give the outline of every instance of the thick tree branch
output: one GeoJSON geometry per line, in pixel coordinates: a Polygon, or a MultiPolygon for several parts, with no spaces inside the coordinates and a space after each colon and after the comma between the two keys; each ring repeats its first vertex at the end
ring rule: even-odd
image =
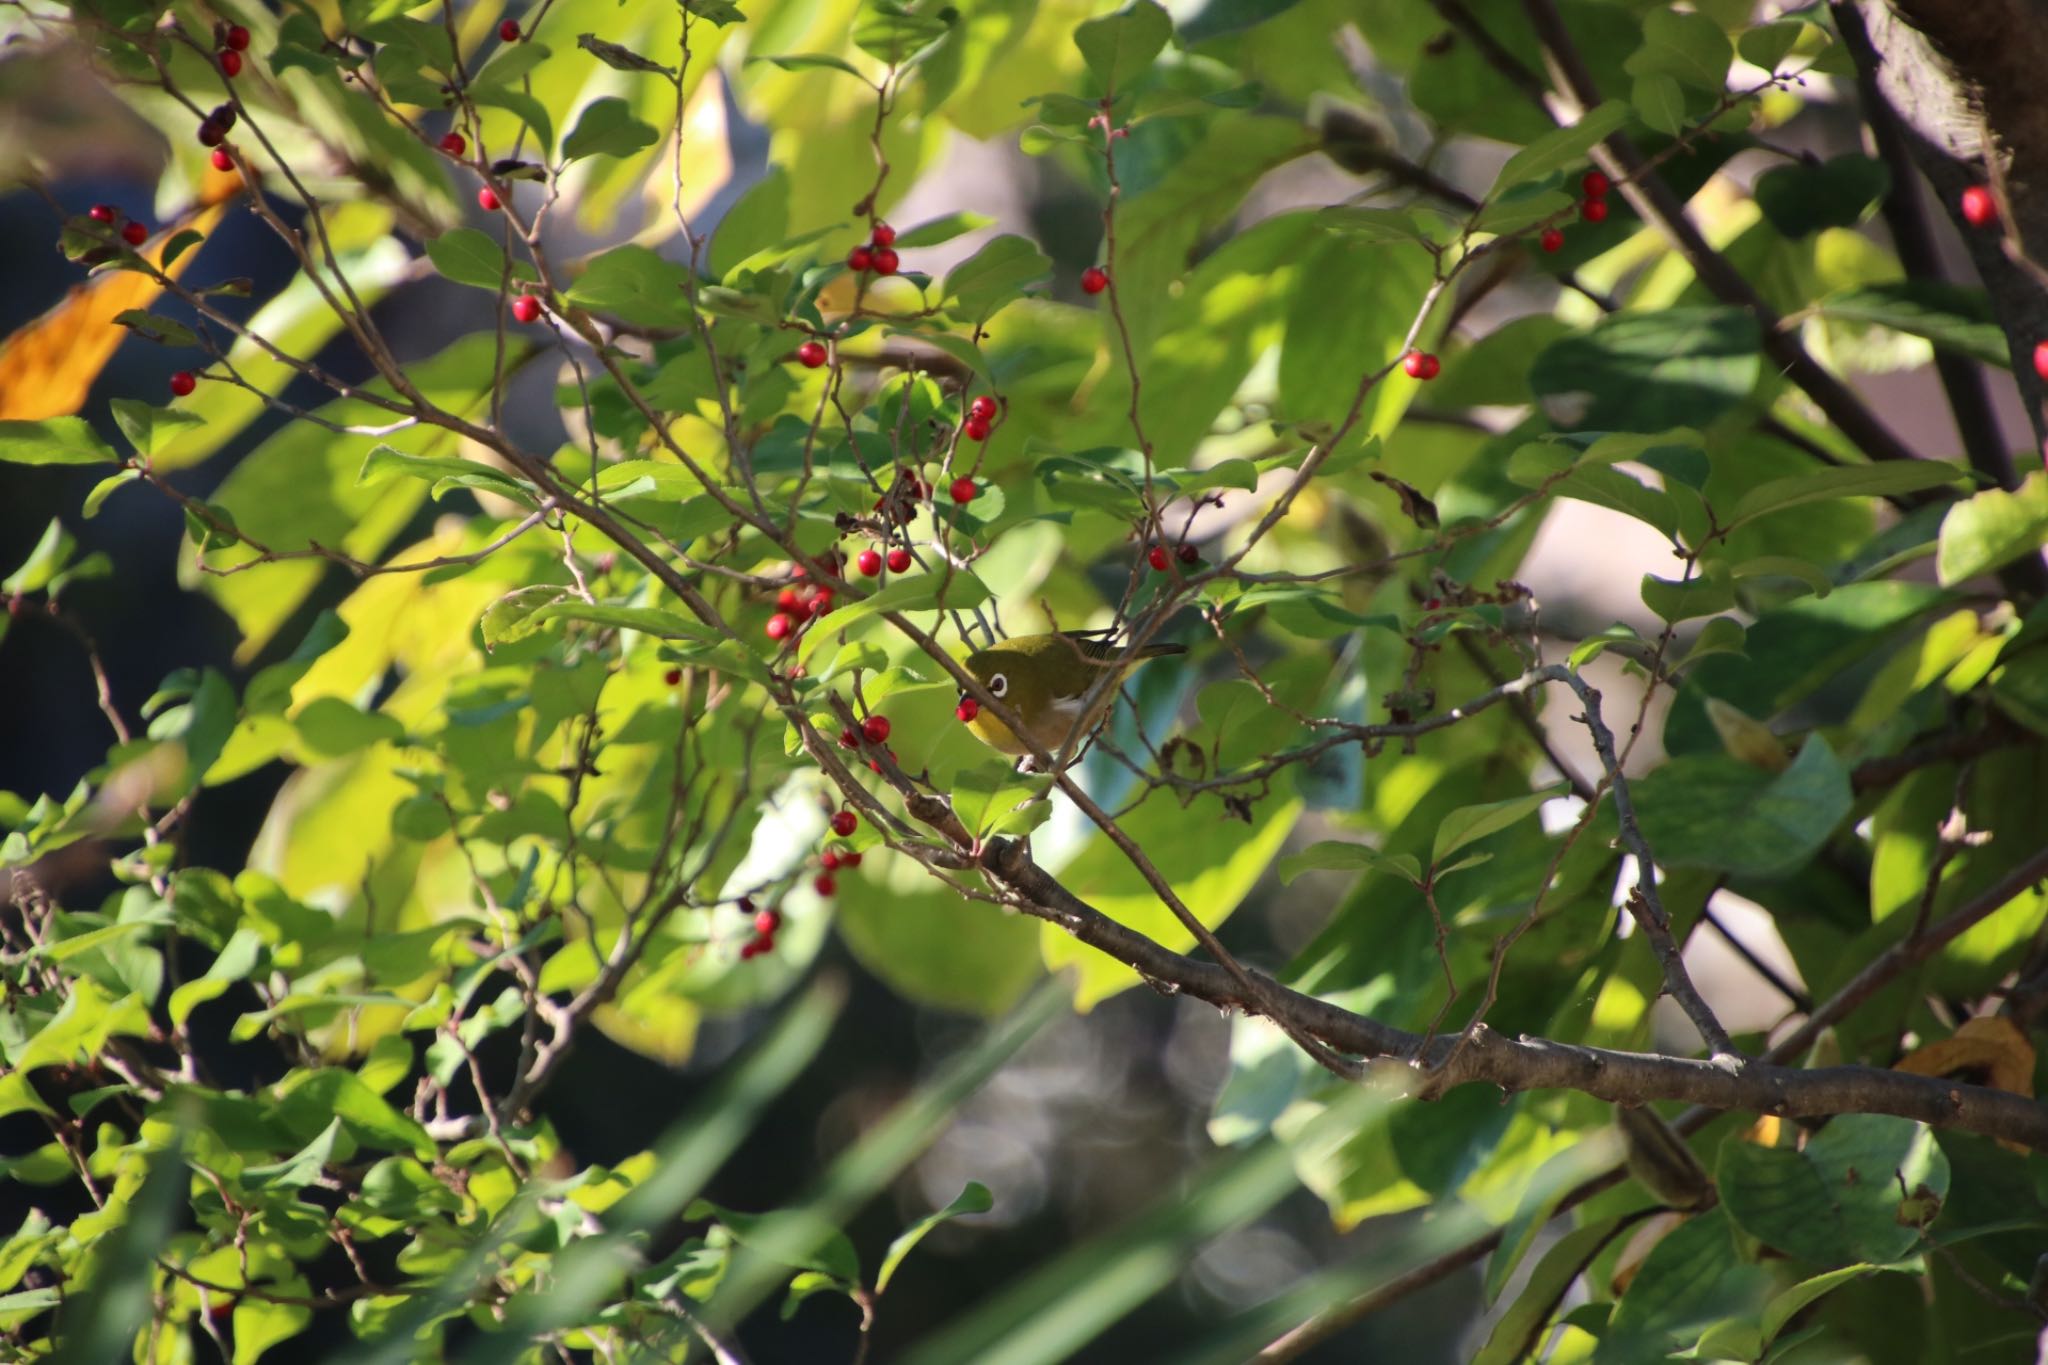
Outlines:
{"type": "MultiPolygon", "coordinates": [[[[1589,1047],[1526,1037],[1511,1039],[1480,1026],[1461,1047],[1461,1035],[1419,1036],[1288,988],[1260,973],[1261,999],[1249,998],[1228,971],[1171,951],[1111,919],[1077,897],[1032,861],[1020,842],[997,838],[982,851],[981,867],[1018,894],[1025,909],[1132,968],[1162,991],[1185,994],[1228,1009],[1269,1009],[1284,1013],[1289,1023],[1350,1054],[1380,1058],[1417,1057],[1434,1090],[1481,1082],[1510,1093],[1534,1089],[1573,1089],[1621,1104],[1677,1100],[1714,1109],[1807,1118],[1859,1112],[1883,1113],[2013,1141],[2048,1152],[2048,1106],[2024,1096],[1958,1082],[1860,1066],[1805,1070],[1775,1064],[1796,1049],[1774,1048],[1768,1058],[1732,1069],[1713,1062],[1589,1047]]],[[[2046,849],[1910,946],[1893,949],[1858,978],[1884,979],[1926,956],[2048,873],[2046,849]]],[[[1866,997],[1873,986],[1852,996],[1847,990],[1815,1015],[1824,1027],[1866,997]]]]}

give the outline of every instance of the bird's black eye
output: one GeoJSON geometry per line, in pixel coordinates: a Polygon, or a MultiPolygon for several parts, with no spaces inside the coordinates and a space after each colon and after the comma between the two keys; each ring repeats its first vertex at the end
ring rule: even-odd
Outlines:
{"type": "Polygon", "coordinates": [[[993,697],[1000,699],[1006,696],[1008,684],[1006,675],[998,673],[991,677],[988,684],[988,690],[993,697]]]}

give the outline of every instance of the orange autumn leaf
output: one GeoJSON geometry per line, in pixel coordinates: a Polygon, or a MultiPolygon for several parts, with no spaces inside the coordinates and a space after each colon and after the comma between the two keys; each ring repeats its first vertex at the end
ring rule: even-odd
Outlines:
{"type": "Polygon", "coordinates": [[[2032,1096],[2036,1053],[2025,1033],[2008,1019],[1996,1015],[1977,1017],[1964,1022],[1950,1038],[1920,1047],[1899,1061],[1893,1069],[1925,1076],[1948,1076],[1960,1071],[1980,1072],[1989,1086],[2015,1094],[2032,1096]]]}
{"type": "MultiPolygon", "coordinates": [[[[96,378],[129,332],[113,320],[128,309],[146,309],[161,291],[155,277],[135,270],[109,270],[73,288],[59,304],[0,343],[0,420],[38,420],[77,413],[96,378]]],[[[185,250],[167,267],[161,262],[165,245],[187,229],[207,236],[219,222],[228,199],[241,188],[238,175],[209,174],[198,208],[162,231],[139,251],[175,279],[196,254],[197,245],[185,250]]]]}

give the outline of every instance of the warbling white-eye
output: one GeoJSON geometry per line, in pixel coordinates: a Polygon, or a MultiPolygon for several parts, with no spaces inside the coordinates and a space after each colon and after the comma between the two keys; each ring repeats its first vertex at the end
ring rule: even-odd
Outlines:
{"type": "MultiPolygon", "coordinates": [[[[1147,659],[1184,653],[1184,645],[1154,642],[1126,655],[1126,646],[1104,633],[1064,632],[1014,637],[969,655],[962,663],[989,692],[1020,715],[1032,739],[1046,752],[1056,754],[1080,717],[1086,695],[1107,670],[1118,669],[1120,677],[1147,659]]],[[[1024,755],[1030,748],[989,710],[978,708],[965,723],[978,739],[1007,755],[1024,755]]],[[[1098,727],[1111,709],[1099,704],[1093,726],[1098,727]]]]}

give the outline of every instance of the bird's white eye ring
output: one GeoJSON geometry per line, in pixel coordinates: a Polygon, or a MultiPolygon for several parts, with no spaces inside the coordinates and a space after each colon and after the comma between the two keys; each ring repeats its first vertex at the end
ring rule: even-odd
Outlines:
{"type": "Polygon", "coordinates": [[[987,684],[990,694],[1000,700],[1006,696],[1008,685],[1006,674],[999,673],[992,676],[987,684]]]}

